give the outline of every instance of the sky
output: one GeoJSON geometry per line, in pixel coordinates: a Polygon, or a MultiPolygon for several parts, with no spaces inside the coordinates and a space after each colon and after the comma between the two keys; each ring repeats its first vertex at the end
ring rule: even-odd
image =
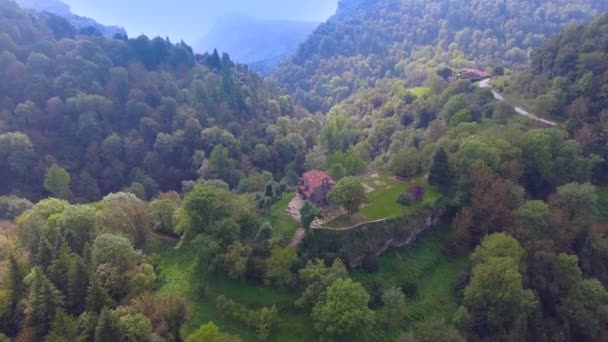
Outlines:
{"type": "Polygon", "coordinates": [[[335,12],[338,0],[198,0],[101,0],[62,0],[71,6],[73,13],[84,16],[90,17],[105,25],[115,25],[124,27],[131,37],[144,33],[149,36],[167,36],[174,41],[183,40],[190,44],[203,37],[217,19],[223,15],[230,13],[246,14],[259,19],[280,19],[291,20],[324,21],[335,12]]]}

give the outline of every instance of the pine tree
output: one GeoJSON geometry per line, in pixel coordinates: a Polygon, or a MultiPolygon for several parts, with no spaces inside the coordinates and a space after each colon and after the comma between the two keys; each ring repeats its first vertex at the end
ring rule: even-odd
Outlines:
{"type": "Polygon", "coordinates": [[[22,298],[23,298],[25,290],[24,282],[23,280],[24,276],[16,259],[12,254],[9,259],[9,285],[9,296],[10,294],[9,302],[10,306],[14,309],[22,298]]]}
{"type": "Polygon", "coordinates": [[[435,186],[444,193],[449,191],[452,185],[453,177],[454,177],[450,168],[449,162],[447,154],[443,148],[440,148],[434,156],[429,176],[429,184],[435,186]]]}
{"type": "Polygon", "coordinates": [[[45,338],[45,342],[64,342],[68,341],[72,342],[84,342],[86,338],[82,335],[77,319],[61,310],[58,310],[55,318],[51,326],[51,330],[48,336],[45,338]]]}
{"type": "Polygon", "coordinates": [[[52,256],[52,249],[50,244],[48,240],[44,237],[39,240],[36,253],[34,260],[36,264],[46,269],[50,264],[53,259],[52,256]]]}
{"type": "Polygon", "coordinates": [[[113,342],[121,340],[121,335],[119,330],[109,310],[104,307],[99,317],[98,323],[95,330],[95,342],[113,342]]]}
{"type": "Polygon", "coordinates": [[[83,260],[86,266],[88,267],[92,267],[93,262],[92,253],[92,248],[90,243],[88,242],[87,241],[84,245],[83,250],[82,257],[83,255],[83,260]]]}
{"type": "Polygon", "coordinates": [[[67,294],[68,280],[68,274],[70,266],[72,262],[72,258],[71,251],[68,246],[64,244],[61,246],[60,251],[58,258],[52,261],[47,271],[50,279],[53,283],[62,293],[67,294]]]}
{"type": "Polygon", "coordinates": [[[39,336],[43,336],[48,332],[50,323],[55,317],[57,310],[60,309],[63,303],[63,298],[60,291],[56,288],[46,276],[40,267],[34,267],[30,273],[26,278],[26,282],[29,288],[29,292],[27,300],[25,312],[29,327],[33,327],[39,336]]]}
{"type": "Polygon", "coordinates": [[[88,270],[82,258],[77,257],[72,260],[68,273],[67,303],[71,312],[74,314],[79,314],[84,312],[87,295],[87,290],[89,286],[89,277],[88,270]]]}
{"type": "Polygon", "coordinates": [[[17,260],[12,254],[9,259],[8,270],[8,288],[9,294],[7,312],[4,314],[0,315],[1,320],[0,325],[5,333],[11,335],[15,335],[19,330],[19,326],[23,319],[23,309],[19,304],[25,295],[25,291],[24,276],[17,260]]]}
{"type": "Polygon", "coordinates": [[[93,275],[90,281],[87,291],[86,300],[86,310],[95,313],[99,313],[104,307],[113,306],[113,302],[109,295],[107,291],[97,280],[93,275]]]}
{"type": "Polygon", "coordinates": [[[215,48],[211,56],[209,57],[208,62],[208,66],[212,69],[217,70],[221,69],[222,63],[221,65],[221,60],[218,52],[215,48]]]}

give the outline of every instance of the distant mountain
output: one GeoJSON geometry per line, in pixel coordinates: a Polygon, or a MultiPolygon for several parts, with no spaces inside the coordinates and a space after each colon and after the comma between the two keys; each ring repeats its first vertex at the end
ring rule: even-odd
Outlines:
{"type": "Polygon", "coordinates": [[[290,56],[297,48],[313,31],[320,23],[313,22],[278,20],[261,20],[243,15],[233,14],[220,18],[204,38],[193,44],[194,50],[201,53],[216,50],[229,53],[231,58],[241,63],[250,64],[255,68],[259,66],[260,71],[272,70],[277,64],[290,56]]]}
{"type": "Polygon", "coordinates": [[[97,32],[106,37],[112,38],[117,36],[126,38],[127,34],[124,28],[116,26],[109,26],[101,24],[90,18],[77,15],[71,12],[71,9],[69,5],[58,0],[15,0],[18,5],[27,10],[39,12],[47,12],[56,15],[65,19],[78,30],[88,33],[97,32]]]}
{"type": "Polygon", "coordinates": [[[316,29],[301,45],[288,61],[277,68],[273,76],[289,88],[310,112],[327,112],[330,108],[363,88],[374,87],[379,80],[390,78],[405,80],[408,86],[416,86],[424,83],[428,75],[442,64],[447,64],[455,68],[473,66],[477,68],[493,67],[499,65],[515,68],[522,68],[529,62],[529,53],[546,39],[569,24],[588,22],[608,9],[608,0],[408,0],[341,0],[335,15],[316,29]]]}

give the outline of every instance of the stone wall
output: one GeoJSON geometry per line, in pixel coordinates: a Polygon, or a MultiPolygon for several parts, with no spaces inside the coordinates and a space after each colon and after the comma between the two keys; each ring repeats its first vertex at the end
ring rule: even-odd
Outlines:
{"type": "Polygon", "coordinates": [[[418,213],[404,217],[367,222],[348,228],[339,230],[328,228],[323,228],[315,229],[315,234],[319,238],[326,241],[334,242],[341,247],[340,255],[344,257],[351,268],[359,267],[366,254],[373,253],[378,257],[392,249],[405,247],[410,245],[419,239],[424,233],[438,224],[444,211],[437,209],[436,210],[428,209],[418,213]]]}

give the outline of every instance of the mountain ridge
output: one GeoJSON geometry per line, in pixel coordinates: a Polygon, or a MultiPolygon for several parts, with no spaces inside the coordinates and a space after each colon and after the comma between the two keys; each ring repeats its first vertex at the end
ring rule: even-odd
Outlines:
{"type": "Polygon", "coordinates": [[[201,39],[193,43],[193,48],[200,53],[216,50],[228,53],[235,60],[243,64],[269,63],[271,67],[284,60],[296,51],[300,43],[306,39],[320,23],[313,21],[273,20],[258,19],[250,16],[239,14],[228,14],[217,21],[209,32],[201,39]]]}
{"type": "Polygon", "coordinates": [[[107,38],[122,37],[127,37],[127,33],[125,29],[121,27],[112,25],[104,25],[91,18],[86,17],[75,14],[71,11],[71,7],[67,4],[58,0],[15,0],[16,3],[25,10],[38,12],[41,13],[47,12],[56,15],[65,19],[76,28],[82,31],[92,28],[107,38]]]}

